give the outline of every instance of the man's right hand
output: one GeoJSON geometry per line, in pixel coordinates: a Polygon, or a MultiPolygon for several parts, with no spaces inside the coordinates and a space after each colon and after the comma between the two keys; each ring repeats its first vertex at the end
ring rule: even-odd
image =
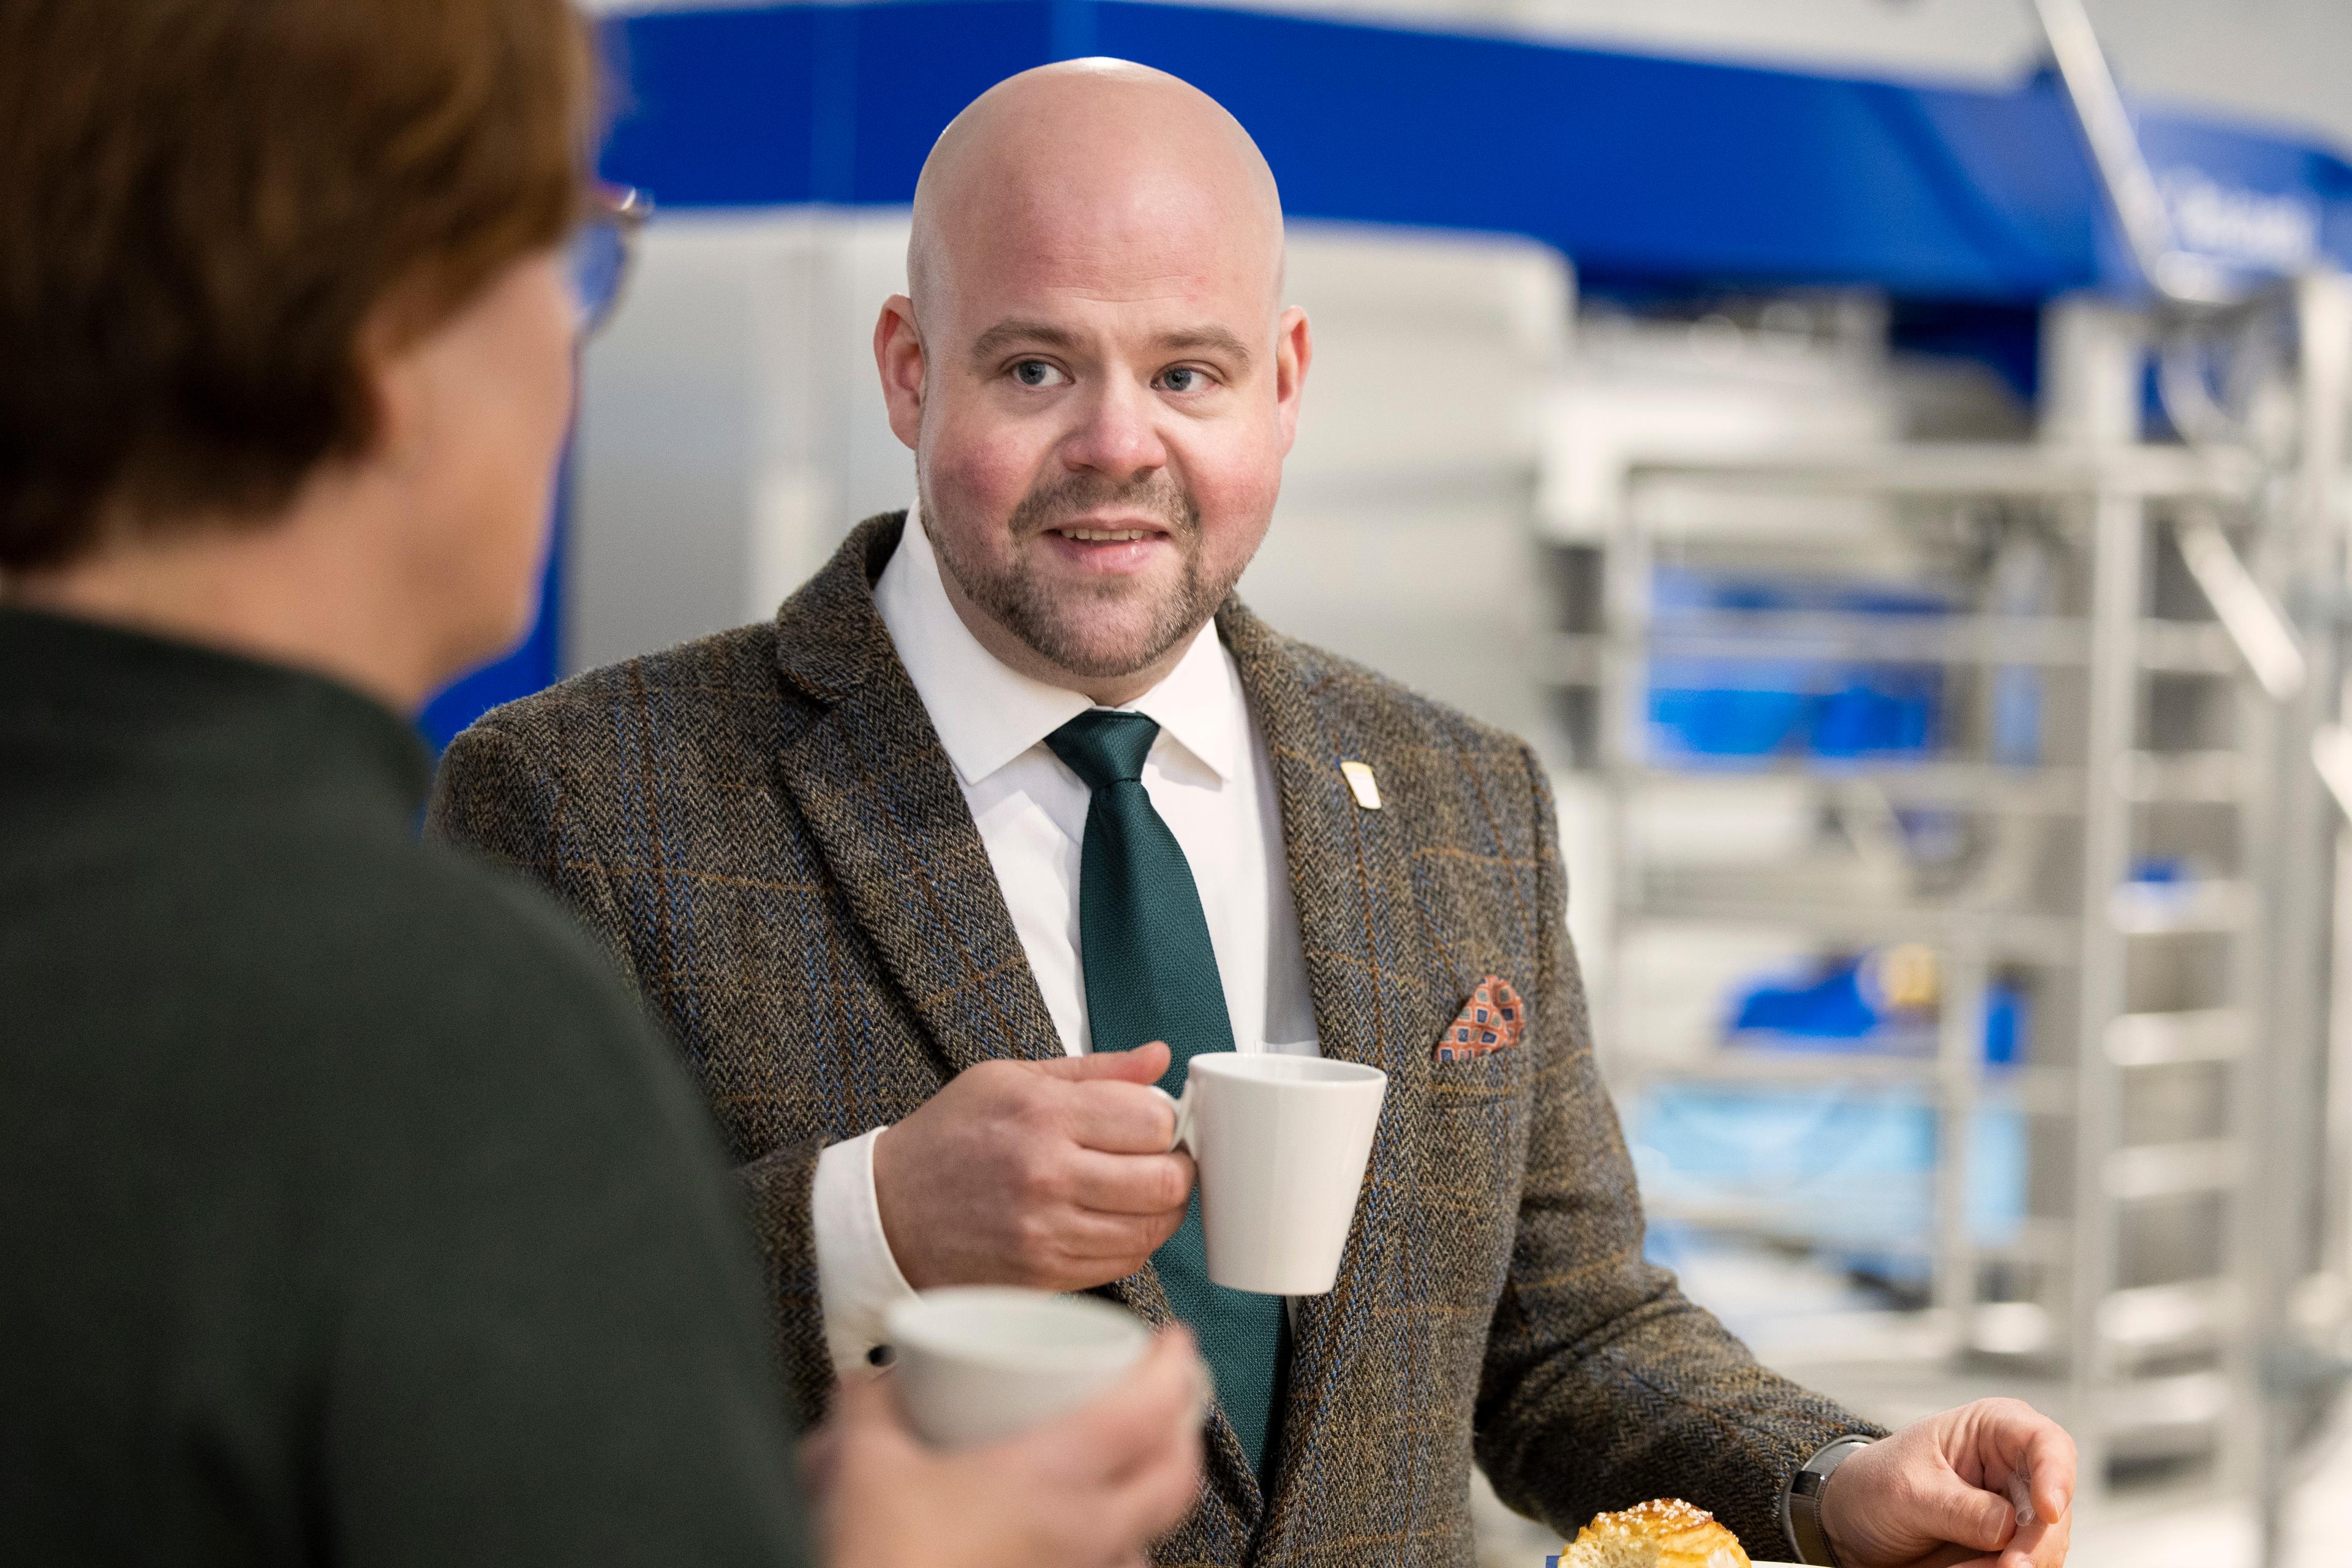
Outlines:
{"type": "Polygon", "coordinates": [[[1175,1127],[1168,1103],[1150,1089],[1169,1068],[1169,1048],[1157,1041],[1135,1050],[1047,1061],[991,1061],[967,1068],[908,1119],[887,1129],[873,1145],[874,1181],[886,1240],[903,1276],[917,1289],[967,1284],[1013,1285],[1060,1292],[1087,1289],[1134,1273],[1181,1225],[1194,1176],[1190,1155],[1167,1152],[1175,1127]]]}

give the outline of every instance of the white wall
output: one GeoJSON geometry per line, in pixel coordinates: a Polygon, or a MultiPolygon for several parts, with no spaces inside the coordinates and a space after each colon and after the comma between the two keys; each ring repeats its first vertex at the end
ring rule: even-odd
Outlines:
{"type": "Polygon", "coordinates": [[[667,216],[647,231],[625,308],[584,357],[564,649],[571,668],[590,668],[769,615],[861,515],[905,504],[912,489],[912,462],[884,423],[866,341],[882,300],[902,288],[906,218],[894,213],[847,218],[809,209],[667,216]]]}
{"type": "Polygon", "coordinates": [[[1363,662],[1488,721],[1532,738],[1547,731],[1533,640],[1545,621],[1531,515],[1542,395],[1563,361],[1574,293],[1567,268],[1554,251],[1525,240],[1334,226],[1294,226],[1289,235],[1288,298],[1307,310],[1317,352],[1274,525],[1238,591],[1278,628],[1363,662]]]}

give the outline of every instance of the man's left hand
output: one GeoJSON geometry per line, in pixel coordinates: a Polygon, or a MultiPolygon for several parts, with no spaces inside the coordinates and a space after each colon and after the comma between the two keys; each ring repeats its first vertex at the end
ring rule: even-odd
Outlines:
{"type": "Polygon", "coordinates": [[[2076,1446],[2063,1428],[2022,1401],[1989,1398],[1924,1419],[1851,1456],[1832,1472],[1821,1498],[1821,1522],[1840,1562],[1849,1568],[2056,1568],[2066,1558],[2077,1465],[2076,1446]]]}

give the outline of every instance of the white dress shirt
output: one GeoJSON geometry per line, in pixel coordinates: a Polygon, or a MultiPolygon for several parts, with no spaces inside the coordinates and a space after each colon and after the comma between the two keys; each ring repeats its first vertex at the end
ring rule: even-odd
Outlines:
{"type": "MultiPolygon", "coordinates": [[[[1079,945],[1079,875],[1089,788],[1044,744],[1046,735],[1093,705],[1083,694],[1039,682],[1003,665],[974,637],[951,604],[918,512],[911,509],[902,540],[876,587],[877,606],[957,774],[1045,1003],[1066,1052],[1084,1055],[1091,1045],[1079,945]]],[[[1204,627],[1164,681],[1127,706],[1160,725],[1141,781],[1190,863],[1201,897],[1238,1050],[1318,1054],[1309,991],[1287,872],[1271,765],[1230,655],[1212,627],[1204,627]]],[[[812,1192],[814,1236],[829,1346],[837,1369],[859,1365],[884,1338],[883,1314],[911,1291],[884,1238],[873,1176],[874,1131],[821,1152],[812,1192]]]]}

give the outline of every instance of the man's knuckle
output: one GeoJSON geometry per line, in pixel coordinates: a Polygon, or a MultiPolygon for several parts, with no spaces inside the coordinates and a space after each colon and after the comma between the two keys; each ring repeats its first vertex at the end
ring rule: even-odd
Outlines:
{"type": "Polygon", "coordinates": [[[1016,1165],[1015,1189],[1019,1197],[1029,1205],[1040,1205],[1052,1203],[1059,1196],[1063,1186],[1062,1173],[1059,1163],[1036,1150],[1024,1152],[1016,1165]]]}
{"type": "Polygon", "coordinates": [[[1025,1272],[1034,1276],[1049,1271],[1059,1249],[1051,1226],[1036,1215],[1025,1215],[1017,1222],[1014,1228],[1013,1247],[1015,1263],[1025,1272]]]}

